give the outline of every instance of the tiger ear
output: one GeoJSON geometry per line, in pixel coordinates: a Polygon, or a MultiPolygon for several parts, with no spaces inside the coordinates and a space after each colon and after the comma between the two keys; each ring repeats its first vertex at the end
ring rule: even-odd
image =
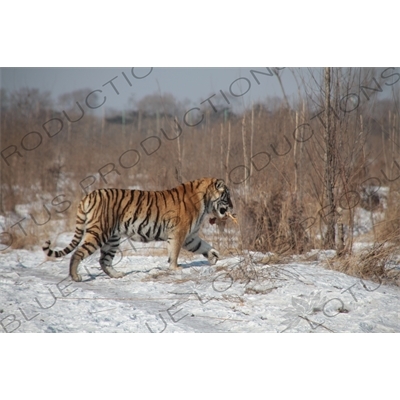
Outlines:
{"type": "Polygon", "coordinates": [[[215,187],[219,192],[223,192],[225,188],[225,184],[224,180],[220,179],[217,179],[216,184],[215,182],[215,187]]]}

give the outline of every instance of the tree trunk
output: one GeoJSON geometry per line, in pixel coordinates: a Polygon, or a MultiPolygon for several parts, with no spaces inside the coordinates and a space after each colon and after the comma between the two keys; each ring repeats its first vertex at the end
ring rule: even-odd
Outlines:
{"type": "Polygon", "coordinates": [[[335,249],[335,209],[334,192],[335,144],[335,133],[333,129],[332,130],[330,95],[331,77],[331,71],[330,67],[325,67],[325,116],[326,122],[324,138],[325,144],[325,155],[324,159],[325,163],[325,199],[327,204],[324,210],[324,214],[326,219],[327,229],[324,241],[324,248],[335,249]]]}
{"type": "MultiPolygon", "coordinates": [[[[244,165],[247,167],[249,164],[248,159],[248,155],[246,141],[246,114],[244,113],[242,121],[242,135],[243,149],[244,165]]],[[[244,168],[244,194],[245,200],[247,203],[248,191],[248,181],[247,170],[248,169],[244,168]]]]}

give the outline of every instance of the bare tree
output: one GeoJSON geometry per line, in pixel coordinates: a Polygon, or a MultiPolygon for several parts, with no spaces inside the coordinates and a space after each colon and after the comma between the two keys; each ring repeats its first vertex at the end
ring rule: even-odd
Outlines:
{"type": "Polygon", "coordinates": [[[331,87],[331,71],[330,67],[326,67],[324,76],[325,94],[325,130],[324,134],[325,150],[324,156],[325,172],[324,178],[325,190],[325,198],[327,202],[325,216],[326,214],[327,231],[324,240],[324,248],[335,248],[335,202],[334,195],[335,173],[335,133],[331,119],[331,103],[330,99],[331,87]]]}

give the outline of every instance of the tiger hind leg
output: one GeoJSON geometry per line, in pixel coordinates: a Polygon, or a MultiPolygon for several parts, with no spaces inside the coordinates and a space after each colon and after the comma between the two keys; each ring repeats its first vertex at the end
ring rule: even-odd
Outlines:
{"type": "Polygon", "coordinates": [[[106,274],[112,278],[121,278],[125,276],[125,273],[117,271],[112,267],[112,262],[117,251],[120,243],[120,237],[114,234],[108,241],[101,249],[101,254],[99,262],[102,269],[106,274]]]}
{"type": "Polygon", "coordinates": [[[70,275],[73,280],[77,282],[82,282],[82,276],[78,272],[78,267],[81,261],[86,258],[93,254],[97,249],[101,247],[101,243],[99,243],[95,236],[86,231],[86,233],[81,244],[76,250],[73,254],[70,261],[70,275]]]}
{"type": "Polygon", "coordinates": [[[70,275],[73,280],[77,282],[81,282],[82,281],[82,277],[81,275],[77,273],[79,264],[82,260],[90,255],[90,254],[85,255],[85,250],[80,248],[78,248],[73,254],[70,261],[70,275]]]}

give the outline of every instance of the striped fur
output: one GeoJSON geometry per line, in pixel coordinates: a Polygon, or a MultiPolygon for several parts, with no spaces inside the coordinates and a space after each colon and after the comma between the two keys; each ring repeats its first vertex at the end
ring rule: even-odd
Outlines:
{"type": "Polygon", "coordinates": [[[211,214],[222,220],[227,219],[226,212],[233,207],[228,189],[223,180],[214,178],[204,178],[183,184],[173,189],[162,191],[149,191],[114,189],[101,189],[93,191],[83,198],[78,207],[75,234],[70,244],[60,252],[50,249],[51,242],[47,241],[43,249],[47,256],[62,257],[76,249],[71,258],[70,265],[70,275],[74,281],[82,281],[81,276],[77,273],[79,263],[100,248],[100,264],[103,271],[115,279],[125,275],[112,268],[112,261],[119,246],[122,235],[127,236],[134,241],[146,242],[155,241],[167,241],[170,268],[174,269],[178,268],[177,260],[181,247],[194,253],[203,254],[211,263],[215,263],[219,257],[218,253],[213,247],[198,236],[200,226],[206,215],[211,214]]]}

